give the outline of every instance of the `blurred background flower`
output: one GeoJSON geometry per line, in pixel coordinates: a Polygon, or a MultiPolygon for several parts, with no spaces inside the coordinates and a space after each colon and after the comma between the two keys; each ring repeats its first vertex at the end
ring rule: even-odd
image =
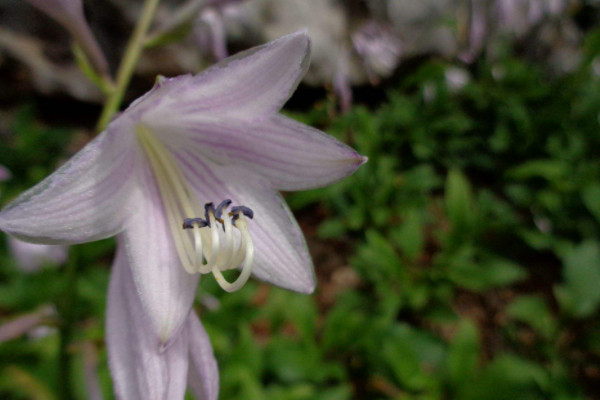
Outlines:
{"type": "Polygon", "coordinates": [[[19,267],[25,272],[34,272],[38,270],[43,266],[59,266],[66,262],[68,255],[68,246],[56,245],[35,244],[24,242],[14,238],[8,237],[10,253],[19,267]]]}
{"type": "MultiPolygon", "coordinates": [[[[138,66],[138,73],[150,78],[158,74],[172,75],[199,70],[211,62],[225,57],[230,51],[253,46],[301,29],[307,29],[313,39],[313,60],[305,81],[312,85],[332,85],[343,103],[348,103],[348,90],[352,86],[378,83],[392,75],[400,67],[419,57],[439,56],[472,64],[484,50],[489,57],[497,57],[505,42],[521,46],[526,57],[548,61],[548,67],[558,74],[572,71],[580,62],[583,27],[573,19],[579,15],[594,15],[594,4],[578,0],[430,0],[417,2],[410,0],[227,0],[213,1],[191,0],[184,2],[172,0],[162,2],[157,18],[153,49],[138,66]],[[172,46],[159,49],[154,45],[173,42],[172,46]]],[[[0,49],[27,65],[38,88],[47,91],[64,91],[79,98],[98,100],[98,93],[83,81],[72,64],[38,51],[50,40],[56,52],[66,53],[69,41],[43,18],[32,19],[27,5],[20,2],[0,3],[4,28],[0,32],[0,49]],[[50,35],[39,35],[48,30],[50,35]]],[[[88,8],[90,18],[100,42],[111,46],[105,46],[111,65],[124,45],[126,28],[115,23],[132,25],[139,9],[139,1],[118,2],[102,0],[97,6],[88,8]]],[[[74,10],[77,18],[65,26],[72,32],[87,30],[79,10],[74,10]]],[[[92,60],[102,59],[102,53],[98,50],[90,50],[92,60]]],[[[77,36],[88,38],[86,42],[92,43],[93,37],[87,34],[77,36]]],[[[96,49],[95,43],[83,47],[96,49]]],[[[77,9],[76,1],[70,8],[77,9]]]]}

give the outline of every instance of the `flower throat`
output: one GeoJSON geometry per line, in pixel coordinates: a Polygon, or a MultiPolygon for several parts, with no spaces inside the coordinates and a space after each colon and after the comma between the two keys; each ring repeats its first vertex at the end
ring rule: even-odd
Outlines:
{"type": "Polygon", "coordinates": [[[203,210],[192,192],[177,163],[166,148],[146,126],[140,124],[136,125],[136,134],[154,174],[167,216],[167,220],[180,261],[185,270],[191,274],[199,273],[204,274],[212,273],[221,288],[229,292],[236,291],[244,285],[250,276],[252,267],[254,252],[253,242],[247,226],[247,218],[253,218],[252,210],[244,206],[232,207],[226,216],[225,212],[232,202],[228,199],[223,201],[216,207],[211,203],[206,203],[203,210]],[[236,268],[243,265],[240,275],[233,283],[227,282],[221,271],[236,268]],[[204,214],[204,218],[197,217],[204,214]]]}

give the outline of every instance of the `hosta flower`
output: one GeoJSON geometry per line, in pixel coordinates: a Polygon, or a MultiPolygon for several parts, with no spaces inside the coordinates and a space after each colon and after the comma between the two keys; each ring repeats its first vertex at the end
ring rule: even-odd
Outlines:
{"type": "Polygon", "coordinates": [[[117,117],[100,135],[51,176],[19,197],[0,213],[0,228],[20,239],[38,243],[69,244],[96,240],[118,234],[147,320],[162,344],[169,346],[188,318],[200,274],[213,274],[226,290],[236,290],[251,272],[256,277],[282,287],[305,293],[313,291],[315,284],[311,261],[301,231],[277,190],[300,190],[328,185],[352,173],[366,160],[350,148],[324,133],[277,114],[295,88],[308,66],[309,40],[305,33],[296,33],[229,58],[200,74],[158,80],[154,88],[117,117]],[[240,280],[229,284],[220,271],[242,267],[240,280]]]}

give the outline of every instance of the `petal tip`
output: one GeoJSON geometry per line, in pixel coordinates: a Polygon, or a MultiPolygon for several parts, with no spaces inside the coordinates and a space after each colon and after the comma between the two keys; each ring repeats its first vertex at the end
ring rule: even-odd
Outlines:
{"type": "Polygon", "coordinates": [[[295,285],[294,291],[304,294],[309,295],[314,293],[316,289],[316,281],[313,274],[310,279],[304,282],[300,282],[296,287],[295,285]]]}
{"type": "Polygon", "coordinates": [[[279,39],[288,39],[288,40],[296,38],[301,38],[306,41],[310,41],[310,39],[308,33],[308,29],[304,28],[302,29],[301,29],[283,36],[279,39]]]}
{"type": "MultiPolygon", "coordinates": [[[[306,54],[305,58],[310,54],[311,44],[310,36],[308,34],[308,29],[304,29],[285,35],[270,43],[276,44],[275,43],[287,42],[291,45],[302,49],[302,52],[306,54]]],[[[304,69],[304,64],[308,62],[308,60],[303,60],[303,67],[304,69]]]]}

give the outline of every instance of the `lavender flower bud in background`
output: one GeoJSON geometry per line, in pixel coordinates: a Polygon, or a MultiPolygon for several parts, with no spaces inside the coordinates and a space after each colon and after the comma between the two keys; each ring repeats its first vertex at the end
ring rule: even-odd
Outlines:
{"type": "Polygon", "coordinates": [[[98,44],[85,18],[84,13],[82,0],[26,0],[32,5],[54,19],[66,29],[71,34],[73,38],[81,47],[88,57],[90,62],[101,75],[108,76],[108,64],[103,53],[98,44]]]}
{"type": "Polygon", "coordinates": [[[36,272],[45,265],[52,266],[58,266],[63,264],[67,261],[68,255],[68,246],[58,245],[36,244],[24,242],[13,237],[8,236],[9,249],[19,268],[26,273],[36,272]]]}
{"type": "Polygon", "coordinates": [[[10,179],[11,175],[10,171],[4,167],[5,166],[0,165],[0,182],[10,179]]]}

